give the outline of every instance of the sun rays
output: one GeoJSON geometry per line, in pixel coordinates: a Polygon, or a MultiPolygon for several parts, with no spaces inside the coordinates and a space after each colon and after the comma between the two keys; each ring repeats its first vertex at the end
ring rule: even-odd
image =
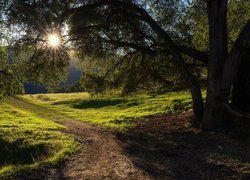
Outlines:
{"type": "Polygon", "coordinates": [[[52,47],[53,48],[58,48],[56,47],[60,46],[61,41],[59,36],[56,34],[49,34],[48,37],[47,42],[48,40],[48,45],[52,47]]]}

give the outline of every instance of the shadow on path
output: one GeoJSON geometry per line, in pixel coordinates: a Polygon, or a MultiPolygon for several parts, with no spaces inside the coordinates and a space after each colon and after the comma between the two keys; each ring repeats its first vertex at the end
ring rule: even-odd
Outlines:
{"type": "Polygon", "coordinates": [[[234,127],[234,130],[224,131],[222,133],[216,132],[200,132],[191,128],[188,122],[190,118],[191,114],[177,114],[179,115],[151,117],[146,122],[144,121],[138,122],[137,126],[132,130],[126,133],[118,133],[117,138],[122,142],[124,150],[132,157],[134,165],[144,170],[156,179],[199,179],[248,179],[250,176],[250,137],[249,126],[245,126],[238,129],[234,127]],[[247,130],[243,133],[243,129],[247,130]]]}

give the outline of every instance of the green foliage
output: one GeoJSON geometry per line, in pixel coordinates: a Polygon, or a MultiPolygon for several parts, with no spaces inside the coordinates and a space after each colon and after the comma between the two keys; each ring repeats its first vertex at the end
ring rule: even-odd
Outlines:
{"type": "Polygon", "coordinates": [[[9,65],[7,60],[7,56],[5,52],[4,48],[0,47],[0,99],[5,96],[8,96],[16,94],[22,94],[24,93],[23,86],[22,84],[18,78],[17,74],[13,72],[16,70],[17,66],[13,65],[9,65]]]}
{"type": "MultiPolygon", "coordinates": [[[[209,31],[208,18],[206,10],[206,5],[205,1],[199,0],[194,0],[189,8],[187,17],[192,20],[189,21],[189,26],[191,26],[192,38],[192,45],[193,45],[198,49],[202,51],[208,51],[208,45],[209,31]]],[[[232,47],[233,42],[235,41],[244,24],[245,24],[250,17],[250,5],[249,1],[239,0],[231,0],[230,2],[229,0],[228,11],[227,25],[228,27],[228,37],[229,47],[232,47]]]]}
{"type": "Polygon", "coordinates": [[[18,73],[22,80],[22,82],[34,82],[41,85],[48,86],[58,86],[60,82],[66,79],[68,73],[69,63],[70,59],[67,53],[58,49],[52,49],[48,46],[43,46],[38,49],[27,45],[22,45],[24,46],[15,48],[15,52],[13,58],[14,63],[18,66],[18,73]]]}
{"type": "Polygon", "coordinates": [[[228,37],[229,45],[231,48],[234,41],[235,41],[241,30],[245,24],[250,18],[250,3],[249,1],[239,0],[232,0],[229,2],[228,17],[228,21],[227,23],[229,31],[228,32],[228,37]]]}
{"type": "MultiPolygon", "coordinates": [[[[9,3],[7,15],[10,24],[17,24],[28,28],[23,28],[26,33],[22,39],[22,46],[35,47],[39,47],[35,54],[27,59],[34,59],[30,62],[26,61],[23,67],[26,79],[30,81],[37,81],[42,84],[50,85],[61,80],[66,73],[65,68],[68,60],[67,55],[62,58],[57,58],[53,59],[51,56],[60,56],[66,52],[52,54],[49,49],[39,46],[46,41],[46,33],[54,31],[61,33],[66,21],[69,26],[69,32],[72,46],[81,59],[85,59],[83,63],[85,76],[83,76],[82,83],[88,92],[95,94],[101,93],[115,89],[120,91],[124,94],[128,94],[139,90],[148,91],[152,94],[156,94],[170,90],[184,83],[180,77],[177,65],[173,63],[169,45],[163,43],[148,24],[137,18],[131,18],[131,15],[136,14],[132,8],[130,12],[124,12],[124,8],[112,6],[100,7],[93,9],[86,9],[82,11],[78,11],[68,18],[62,19],[56,14],[67,12],[68,8],[83,5],[77,1],[56,1],[52,2],[46,1],[26,1],[21,3],[15,2],[9,3]]],[[[171,0],[163,1],[151,0],[153,1],[135,1],[134,3],[146,9],[149,13],[163,29],[173,36],[175,41],[181,44],[190,43],[190,37],[193,33],[188,25],[191,20],[187,22],[184,18],[187,13],[187,8],[184,2],[171,0]]],[[[197,68],[190,66],[194,74],[200,76],[200,72],[197,73],[197,68]]],[[[92,1],[86,0],[83,4],[93,3],[92,1]]],[[[59,51],[68,50],[64,46],[59,51]]]]}
{"type": "Polygon", "coordinates": [[[185,111],[192,108],[192,101],[190,95],[187,91],[182,91],[178,92],[173,92],[153,97],[145,94],[141,94],[133,96],[115,97],[108,96],[98,97],[92,97],[87,93],[52,94],[28,95],[22,96],[27,100],[31,101],[32,103],[36,103],[55,110],[64,114],[70,117],[89,122],[103,125],[104,126],[110,127],[122,130],[132,127],[135,120],[147,116],[161,114],[166,114],[185,111]]]}
{"type": "MultiPolygon", "coordinates": [[[[49,10],[47,6],[56,8],[56,11],[65,7],[57,6],[58,2],[48,5],[48,2],[42,1],[31,2],[25,1],[14,1],[8,2],[6,1],[4,10],[3,12],[6,20],[5,24],[7,24],[5,28],[10,32],[14,31],[19,31],[18,37],[13,33],[7,34],[9,39],[10,38],[14,39],[14,43],[8,43],[7,46],[14,52],[13,59],[14,63],[18,65],[19,69],[18,70],[19,76],[22,81],[29,82],[34,82],[41,85],[52,86],[56,86],[67,77],[69,62],[70,60],[68,50],[64,43],[60,43],[59,47],[51,47],[48,43],[48,36],[51,34],[57,34],[59,37],[61,42],[66,41],[63,38],[64,24],[56,20],[56,16],[53,10],[49,10]]],[[[59,3],[63,4],[65,3],[61,2],[59,3]]]]}
{"type": "Polygon", "coordinates": [[[194,0],[190,6],[187,13],[188,16],[184,18],[190,18],[193,20],[188,21],[189,23],[191,33],[193,34],[191,38],[192,38],[192,45],[198,49],[202,51],[207,52],[208,51],[209,37],[209,30],[208,19],[206,11],[206,1],[194,0]]]}
{"type": "MultiPolygon", "coordinates": [[[[69,20],[70,28],[70,32],[75,40],[73,44],[76,49],[84,60],[83,64],[85,76],[83,76],[82,82],[89,93],[98,94],[115,89],[120,91],[124,94],[128,94],[132,92],[141,91],[150,91],[153,95],[171,89],[171,87],[184,83],[180,77],[178,68],[173,61],[173,57],[169,56],[170,52],[169,46],[165,44],[158,38],[153,30],[147,24],[138,18],[130,18],[137,12],[125,12],[126,10],[121,7],[116,7],[107,5],[105,8],[101,7],[94,9],[81,11],[77,11],[69,20]]],[[[184,34],[179,30],[175,32],[178,22],[183,15],[181,12],[184,7],[183,3],[180,1],[166,0],[168,1],[138,1],[133,2],[148,10],[150,14],[165,29],[175,36],[175,40],[183,42],[184,34]]],[[[86,4],[91,3],[91,1],[86,1],[86,4]]]]}
{"type": "Polygon", "coordinates": [[[82,83],[86,89],[86,91],[93,95],[98,94],[104,94],[111,91],[120,91],[123,95],[127,95],[134,92],[148,92],[151,94],[156,94],[163,93],[177,88],[175,87],[184,87],[183,82],[178,71],[175,64],[170,61],[165,60],[172,58],[164,53],[160,53],[156,56],[144,56],[139,53],[135,53],[124,57],[117,56],[99,59],[86,58],[83,63],[83,68],[84,74],[82,79],[82,83]]]}
{"type": "Polygon", "coordinates": [[[50,120],[41,118],[36,115],[32,112],[25,111],[15,107],[5,102],[0,104],[0,112],[1,110],[0,119],[0,179],[14,174],[19,171],[32,169],[37,168],[46,163],[56,163],[61,160],[68,157],[67,156],[71,153],[77,150],[77,143],[73,138],[62,134],[60,131],[66,128],[50,120]]]}
{"type": "Polygon", "coordinates": [[[108,87],[108,82],[102,77],[95,76],[90,74],[87,74],[83,77],[82,82],[83,86],[87,88],[86,89],[91,95],[95,95],[102,94],[106,91],[107,91],[108,87]]]}

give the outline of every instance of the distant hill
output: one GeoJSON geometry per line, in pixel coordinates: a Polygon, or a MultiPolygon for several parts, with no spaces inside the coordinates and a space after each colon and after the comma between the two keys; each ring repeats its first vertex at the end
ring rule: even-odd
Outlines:
{"type": "Polygon", "coordinates": [[[45,87],[43,86],[38,85],[31,83],[24,83],[24,87],[26,95],[27,94],[34,94],[47,93],[47,91],[45,87]]]}
{"type": "MultiPolygon", "coordinates": [[[[62,86],[67,85],[72,85],[77,82],[80,81],[82,73],[82,71],[78,68],[74,66],[71,65],[69,68],[69,73],[66,81],[59,84],[62,86]]],[[[25,83],[24,85],[25,93],[28,94],[32,94],[47,93],[46,87],[42,86],[32,83],[25,83]]]]}
{"type": "Polygon", "coordinates": [[[81,70],[75,66],[72,66],[72,64],[69,68],[69,73],[66,81],[61,83],[63,84],[62,85],[68,84],[66,85],[71,85],[77,81],[79,81],[81,79],[82,71],[83,70],[81,70]]]}

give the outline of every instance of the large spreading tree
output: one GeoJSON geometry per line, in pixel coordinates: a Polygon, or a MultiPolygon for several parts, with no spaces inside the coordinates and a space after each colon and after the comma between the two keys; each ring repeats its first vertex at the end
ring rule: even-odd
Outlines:
{"type": "MultiPolygon", "coordinates": [[[[158,80],[161,78],[165,79],[165,71],[173,64],[177,67],[184,81],[187,83],[192,95],[193,105],[193,125],[206,129],[214,129],[226,124],[231,117],[237,116],[244,117],[244,114],[236,111],[230,104],[230,96],[235,102],[240,93],[236,91],[232,91],[239,83],[239,71],[244,63],[242,60],[245,56],[249,45],[250,35],[250,17],[246,18],[240,27],[233,27],[227,23],[229,18],[242,13],[248,13],[239,8],[236,12],[230,10],[232,2],[237,8],[241,4],[249,7],[249,2],[241,0],[207,0],[206,2],[197,0],[192,2],[190,7],[187,1],[161,0],[144,1],[138,0],[102,0],[62,1],[59,0],[55,1],[24,1],[22,4],[14,2],[9,4],[9,14],[15,19],[23,23],[28,27],[29,32],[32,30],[37,31],[36,38],[44,34],[39,32],[39,23],[34,24],[35,19],[30,19],[31,14],[36,18],[37,12],[49,15],[52,20],[51,24],[62,25],[67,24],[69,38],[66,40],[72,42],[71,44],[77,51],[86,56],[102,60],[108,57],[116,57],[112,67],[109,71],[116,73],[115,69],[125,62],[130,60],[127,64],[131,71],[144,73],[156,74],[158,80]],[[207,71],[207,96],[204,104],[198,78],[195,75],[193,66],[197,67],[204,66],[207,71]],[[208,39],[207,46],[203,44],[203,47],[197,47],[193,41],[195,34],[207,34],[208,39]],[[192,11],[204,16],[204,24],[199,24],[197,14],[188,12],[191,7],[193,8],[192,11]],[[227,32],[233,32],[229,28],[237,29],[234,33],[234,38],[230,39],[227,32]],[[203,32],[194,29],[202,26],[203,32]],[[162,65],[167,67],[161,71],[162,65]],[[191,5],[196,2],[196,6],[191,5]]],[[[199,36],[196,36],[196,40],[199,40],[199,36]]],[[[237,89],[241,91],[242,87],[237,89]]]]}

